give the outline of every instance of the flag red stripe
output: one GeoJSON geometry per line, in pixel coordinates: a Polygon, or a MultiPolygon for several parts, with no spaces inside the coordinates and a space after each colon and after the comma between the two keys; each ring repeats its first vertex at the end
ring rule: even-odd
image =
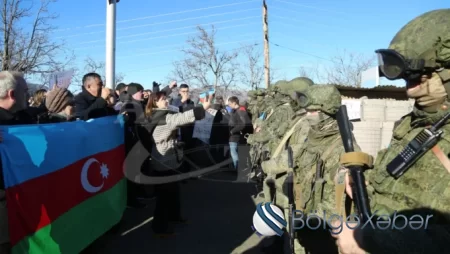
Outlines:
{"type": "MultiPolygon", "coordinates": [[[[19,185],[6,189],[11,244],[14,245],[24,237],[35,232],[44,227],[75,206],[88,199],[111,188],[123,178],[123,172],[122,167],[125,156],[124,144],[106,152],[95,154],[85,158],[57,171],[25,182],[19,185]],[[94,163],[89,167],[88,180],[94,186],[100,186],[103,181],[103,186],[101,190],[95,193],[89,193],[83,187],[81,181],[81,174],[83,166],[89,158],[94,158],[100,163],[94,163]],[[100,164],[106,164],[109,170],[109,176],[104,181],[100,173],[100,164]]],[[[67,223],[80,223],[75,220],[67,223]]],[[[83,220],[83,214],[80,214],[80,220],[83,220]]],[[[104,209],[99,208],[99,211],[104,211],[104,209]]]]}

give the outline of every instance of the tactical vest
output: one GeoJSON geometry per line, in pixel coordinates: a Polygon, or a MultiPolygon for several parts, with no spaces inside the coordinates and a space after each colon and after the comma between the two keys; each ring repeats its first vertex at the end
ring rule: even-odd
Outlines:
{"type": "MultiPolygon", "coordinates": [[[[406,116],[394,131],[389,147],[379,152],[375,164],[375,168],[367,173],[370,183],[368,190],[371,200],[372,211],[378,210],[378,214],[391,214],[395,211],[414,209],[419,209],[425,207],[439,211],[448,215],[448,211],[450,211],[450,173],[446,167],[450,163],[447,156],[450,154],[450,123],[442,127],[443,134],[441,139],[433,149],[427,152],[407,171],[397,180],[391,177],[386,170],[387,164],[391,162],[403,149],[424,127],[411,128],[411,116],[406,116]]],[[[450,217],[446,220],[450,222],[450,217]]]]}
{"type": "MultiPolygon", "coordinates": [[[[320,181],[313,180],[312,183],[314,187],[309,193],[307,191],[306,193],[302,192],[302,188],[308,188],[311,186],[303,186],[300,184],[295,184],[294,188],[295,200],[295,205],[297,210],[303,210],[301,211],[312,212],[307,210],[309,208],[308,205],[312,202],[316,205],[320,204],[323,199],[322,195],[324,184],[328,184],[330,183],[325,183],[323,179],[319,180],[320,181]]],[[[342,144],[340,135],[337,135],[332,141],[327,149],[321,154],[319,159],[321,159],[324,163],[323,168],[325,165],[330,156],[334,155],[334,153],[337,147],[342,144]]],[[[304,172],[300,177],[306,179],[314,179],[316,172],[317,162],[312,165],[310,169],[304,172]]],[[[331,174],[331,172],[324,172],[324,174],[331,174]]]]}

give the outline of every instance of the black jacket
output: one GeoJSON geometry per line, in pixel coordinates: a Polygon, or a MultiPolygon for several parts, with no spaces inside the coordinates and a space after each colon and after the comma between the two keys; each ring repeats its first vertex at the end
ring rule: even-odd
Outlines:
{"type": "Polygon", "coordinates": [[[87,120],[92,118],[96,118],[103,117],[116,114],[115,109],[108,107],[107,101],[100,97],[96,97],[92,95],[86,90],[82,89],[84,90],[74,98],[75,104],[75,112],[74,117],[83,120],[87,120]]]}
{"type": "Polygon", "coordinates": [[[229,142],[232,142],[245,143],[244,135],[248,133],[249,125],[250,124],[251,126],[251,124],[247,111],[242,107],[233,110],[230,115],[229,123],[229,127],[230,133],[229,142]]]}
{"type": "MultiPolygon", "coordinates": [[[[181,139],[185,144],[189,149],[193,144],[192,144],[194,125],[196,124],[189,124],[181,127],[180,128],[181,139]]],[[[185,112],[195,108],[195,105],[193,101],[189,99],[183,103],[181,102],[181,98],[179,97],[180,98],[175,98],[170,104],[179,108],[179,112],[185,112]]]]}

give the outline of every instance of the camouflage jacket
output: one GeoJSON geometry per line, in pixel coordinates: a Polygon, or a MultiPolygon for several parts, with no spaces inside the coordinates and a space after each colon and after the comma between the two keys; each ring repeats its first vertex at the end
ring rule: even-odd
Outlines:
{"type": "Polygon", "coordinates": [[[284,148],[287,142],[292,149],[294,158],[297,158],[309,131],[309,124],[302,115],[295,118],[290,125],[288,131],[282,139],[277,142],[275,148],[272,149],[272,154],[269,160],[262,162],[261,166],[264,172],[273,179],[275,180],[275,187],[276,191],[275,204],[284,208],[288,208],[289,201],[284,189],[285,180],[287,176],[285,173],[289,171],[288,158],[288,151],[284,148]]]}
{"type": "MultiPolygon", "coordinates": [[[[300,149],[299,155],[296,159],[295,182],[294,188],[295,194],[296,209],[304,211],[306,213],[315,213],[321,218],[325,212],[329,217],[332,214],[342,214],[342,211],[336,211],[337,205],[335,184],[335,180],[341,167],[340,162],[340,157],[345,151],[343,147],[336,120],[329,118],[323,123],[318,126],[311,127],[306,141],[300,149]],[[320,158],[323,162],[321,181],[316,179],[316,167],[320,158]]],[[[359,147],[354,140],[354,147],[355,151],[360,151],[359,147]]],[[[340,202],[345,202],[345,194],[343,193],[343,198],[340,202]]]]}
{"type": "MultiPolygon", "coordinates": [[[[288,171],[288,155],[287,150],[284,149],[284,144],[288,141],[292,149],[294,158],[298,157],[301,149],[305,141],[309,131],[309,125],[307,121],[301,116],[296,116],[289,125],[289,132],[292,127],[292,133],[290,137],[284,137],[277,141],[275,146],[272,150],[271,159],[262,163],[262,168],[266,174],[275,175],[282,174],[288,171]],[[285,143],[281,144],[284,138],[288,138],[285,143]],[[280,149],[280,151],[276,151],[280,149]],[[278,152],[278,154],[274,153],[278,152]],[[296,125],[294,124],[299,123],[296,125]]],[[[291,133],[285,133],[287,135],[291,133]]]]}
{"type": "MultiPolygon", "coordinates": [[[[395,129],[389,147],[379,152],[373,170],[367,171],[366,176],[370,183],[368,189],[371,201],[371,211],[377,215],[390,215],[402,212],[409,214],[408,219],[414,214],[421,214],[424,221],[428,215],[433,214],[433,218],[429,219],[428,230],[414,230],[409,225],[403,230],[392,230],[390,226],[388,230],[375,229],[368,227],[364,229],[364,247],[370,253],[377,253],[381,251],[385,253],[449,253],[443,249],[450,243],[450,173],[443,165],[431,149],[397,180],[391,177],[386,170],[386,167],[425,126],[431,125],[440,119],[446,111],[430,114],[414,109],[412,113],[406,116],[395,129]]],[[[437,145],[447,157],[450,152],[450,122],[441,128],[444,133],[437,145]]]]}
{"type": "Polygon", "coordinates": [[[288,130],[289,124],[294,114],[294,112],[291,107],[289,103],[285,103],[285,104],[273,106],[269,108],[271,109],[265,114],[268,114],[266,119],[262,121],[260,125],[261,131],[253,134],[249,136],[248,142],[249,144],[256,143],[265,143],[273,139],[278,139],[283,136],[286,131],[288,130]]]}

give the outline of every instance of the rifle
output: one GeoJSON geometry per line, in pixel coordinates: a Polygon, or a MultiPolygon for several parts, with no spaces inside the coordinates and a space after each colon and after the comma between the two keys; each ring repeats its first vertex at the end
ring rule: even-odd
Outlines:
{"type": "MultiPolygon", "coordinates": [[[[364,171],[363,167],[354,165],[350,165],[346,167],[350,170],[350,185],[352,189],[353,199],[355,201],[357,212],[359,215],[360,220],[364,223],[370,219],[371,213],[370,209],[368,196],[366,187],[364,175],[364,171]]],[[[344,148],[346,153],[354,152],[352,130],[345,105],[341,105],[339,110],[336,114],[336,119],[339,127],[339,131],[341,136],[344,148]]]]}
{"type": "Polygon", "coordinates": [[[253,148],[251,149],[255,151],[254,152],[252,158],[249,158],[248,165],[250,169],[250,171],[254,173],[252,180],[256,182],[256,186],[257,192],[258,193],[263,190],[264,178],[265,176],[263,171],[260,166],[261,158],[261,150],[261,146],[259,143],[256,148],[256,146],[251,147],[253,148]]]}
{"type": "Polygon", "coordinates": [[[293,218],[293,210],[295,209],[294,194],[294,176],[293,169],[294,169],[293,154],[292,147],[287,145],[288,159],[288,166],[291,170],[288,172],[286,181],[288,185],[288,189],[289,209],[289,237],[291,252],[292,254],[296,254],[295,253],[294,245],[295,233],[293,229],[294,225],[292,224],[294,223],[293,218]]]}
{"type": "Polygon", "coordinates": [[[387,170],[390,175],[396,179],[397,179],[402,175],[418,160],[428,151],[437,144],[440,139],[443,132],[442,130],[439,130],[446,122],[450,117],[450,113],[447,113],[436,123],[429,129],[424,129],[399,153],[387,166],[387,170]]]}

